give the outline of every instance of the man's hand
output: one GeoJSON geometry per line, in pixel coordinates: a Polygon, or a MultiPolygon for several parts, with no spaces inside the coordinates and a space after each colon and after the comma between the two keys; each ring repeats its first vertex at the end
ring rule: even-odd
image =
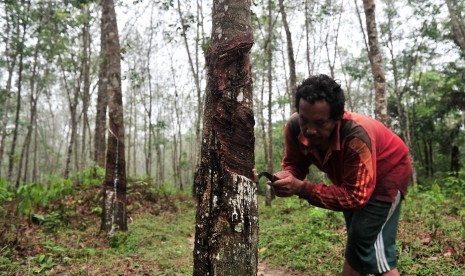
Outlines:
{"type": "Polygon", "coordinates": [[[304,181],[302,181],[293,176],[289,171],[281,171],[274,174],[279,180],[273,182],[269,181],[266,183],[273,187],[275,192],[277,196],[282,197],[287,197],[291,196],[300,192],[304,185],[304,181]]]}

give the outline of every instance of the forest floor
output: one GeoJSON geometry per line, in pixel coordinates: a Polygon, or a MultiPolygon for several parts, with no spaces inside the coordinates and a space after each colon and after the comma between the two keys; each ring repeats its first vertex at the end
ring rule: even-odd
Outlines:
{"type": "MultiPolygon", "coordinates": [[[[94,186],[65,197],[44,207],[36,207],[29,218],[16,215],[19,202],[14,200],[5,204],[0,222],[2,227],[0,234],[0,275],[192,275],[193,260],[192,256],[195,219],[195,201],[188,195],[173,191],[154,191],[139,182],[128,189],[128,232],[119,232],[111,238],[99,233],[101,205],[100,189],[94,186]]],[[[297,198],[276,199],[271,207],[265,207],[260,196],[259,276],[337,275],[342,268],[345,234],[342,214],[312,207],[297,198]]],[[[399,268],[404,275],[465,275],[465,223],[458,211],[464,210],[465,202],[451,202],[443,198],[436,199],[426,192],[413,192],[404,203],[398,242],[399,268]]]]}

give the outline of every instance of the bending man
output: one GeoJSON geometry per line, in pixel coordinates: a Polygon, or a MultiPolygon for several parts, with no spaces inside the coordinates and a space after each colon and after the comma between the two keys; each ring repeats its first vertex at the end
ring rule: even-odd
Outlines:
{"type": "Polygon", "coordinates": [[[411,166],[408,149],[400,138],[381,123],[369,117],[344,110],[345,98],[340,85],[326,75],[308,77],[297,89],[295,105],[297,112],[290,117],[285,128],[285,150],[282,165],[283,170],[274,175],[280,179],[268,184],[273,185],[276,195],[283,197],[297,195],[313,205],[330,210],[343,211],[347,228],[347,240],[344,265],[342,275],[363,275],[367,274],[388,275],[398,275],[395,243],[400,213],[401,200],[406,194],[411,174],[411,166]],[[333,185],[311,183],[305,180],[311,164],[326,173],[333,185]]]}

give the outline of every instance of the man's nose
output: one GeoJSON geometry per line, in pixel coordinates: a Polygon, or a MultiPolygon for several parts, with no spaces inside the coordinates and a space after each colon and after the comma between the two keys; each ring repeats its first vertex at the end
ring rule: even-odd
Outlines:
{"type": "Polygon", "coordinates": [[[317,134],[316,128],[310,127],[309,126],[306,130],[306,134],[312,136],[317,134]]]}

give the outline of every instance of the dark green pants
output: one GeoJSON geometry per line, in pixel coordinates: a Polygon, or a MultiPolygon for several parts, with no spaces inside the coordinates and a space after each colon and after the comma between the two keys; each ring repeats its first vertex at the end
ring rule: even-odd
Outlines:
{"type": "Polygon", "coordinates": [[[368,273],[377,274],[387,272],[397,267],[396,244],[396,239],[401,207],[401,194],[399,192],[394,203],[370,200],[364,208],[354,211],[343,211],[346,222],[348,236],[345,255],[350,266],[355,270],[361,273],[368,273]]]}

